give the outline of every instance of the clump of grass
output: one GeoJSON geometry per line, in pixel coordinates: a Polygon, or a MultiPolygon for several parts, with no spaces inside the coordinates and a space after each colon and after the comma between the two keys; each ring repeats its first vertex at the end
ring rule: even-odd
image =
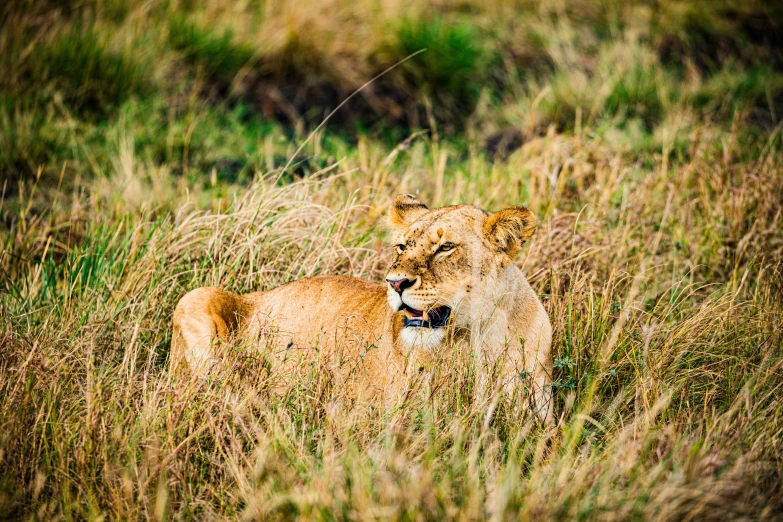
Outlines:
{"type": "Polygon", "coordinates": [[[34,97],[14,96],[0,93],[0,128],[5,129],[0,136],[0,164],[5,172],[4,181],[10,185],[6,189],[15,193],[15,184],[20,179],[29,179],[36,175],[39,168],[44,166],[53,158],[62,157],[66,140],[63,131],[57,124],[57,115],[54,108],[43,101],[34,97]]]}
{"type": "Polygon", "coordinates": [[[91,29],[74,28],[63,31],[51,40],[37,46],[29,58],[28,73],[40,88],[48,88],[60,95],[69,108],[78,113],[102,117],[134,95],[141,95],[149,91],[150,86],[146,66],[138,61],[137,57],[128,52],[119,52],[111,50],[101,36],[91,29]]]}
{"type": "Polygon", "coordinates": [[[753,110],[764,116],[766,121],[772,123],[778,120],[778,115],[783,108],[783,100],[780,94],[783,83],[783,76],[764,66],[760,66],[748,69],[739,68],[735,65],[728,64],[705,80],[690,96],[690,102],[695,106],[715,114],[733,114],[738,111],[753,110]]]}
{"type": "MultiPolygon", "coordinates": [[[[397,76],[397,80],[409,97],[408,104],[417,101],[418,93],[429,98],[433,115],[440,121],[445,121],[444,114],[450,113],[462,118],[469,116],[475,108],[480,94],[487,80],[489,54],[479,41],[478,28],[466,22],[454,23],[439,18],[423,18],[402,19],[396,31],[388,52],[390,64],[425,50],[403,65],[397,76]]],[[[414,126],[425,125],[426,115],[413,115],[414,126]]]]}
{"type": "Polygon", "coordinates": [[[618,115],[624,119],[637,117],[643,120],[650,131],[659,124],[664,114],[664,101],[658,87],[658,78],[648,70],[637,67],[632,69],[615,83],[604,104],[605,110],[608,114],[618,115]]]}
{"type": "Polygon", "coordinates": [[[180,16],[176,16],[171,19],[168,29],[168,40],[173,49],[182,52],[186,61],[190,64],[202,69],[208,80],[228,84],[236,77],[240,70],[248,64],[253,57],[254,51],[247,45],[235,42],[231,30],[227,29],[221,34],[210,28],[204,28],[180,16]]]}
{"type": "Polygon", "coordinates": [[[739,4],[728,1],[713,2],[697,0],[690,2],[666,2],[653,12],[651,20],[654,30],[654,42],[663,59],[674,64],[691,61],[704,71],[717,70],[725,61],[736,61],[751,64],[759,60],[764,63],[780,65],[783,59],[780,49],[779,31],[783,23],[783,12],[779,4],[756,0],[739,4]]]}

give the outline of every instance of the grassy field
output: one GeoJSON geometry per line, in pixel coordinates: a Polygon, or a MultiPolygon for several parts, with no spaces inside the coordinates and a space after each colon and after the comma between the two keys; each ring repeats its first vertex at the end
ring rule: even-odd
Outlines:
{"type": "Polygon", "coordinates": [[[73,2],[18,0],[0,9],[0,520],[230,519],[405,520],[780,520],[783,515],[783,193],[783,10],[775,2],[615,2],[387,1],[259,2],[96,0],[73,2]],[[508,397],[475,395],[470,352],[445,352],[428,385],[415,388],[391,410],[355,408],[325,362],[280,394],[271,394],[262,356],[236,360],[236,380],[182,384],[167,369],[171,315],[178,299],[195,286],[216,285],[237,292],[263,290],[305,276],[338,272],[381,282],[390,258],[381,219],[400,192],[415,192],[432,206],[466,202],[491,209],[524,203],[539,217],[539,229],[518,260],[544,303],[554,328],[556,428],[551,432],[509,414],[508,397]],[[361,88],[323,127],[324,116],[361,88]]]}

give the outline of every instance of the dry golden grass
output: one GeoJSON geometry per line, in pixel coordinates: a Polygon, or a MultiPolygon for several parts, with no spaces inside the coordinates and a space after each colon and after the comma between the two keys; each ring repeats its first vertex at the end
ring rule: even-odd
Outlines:
{"type": "Polygon", "coordinates": [[[530,142],[507,160],[488,164],[478,155],[454,173],[440,159],[456,152],[446,143],[419,141],[393,161],[383,146],[360,144],[361,153],[302,181],[281,184],[276,175],[264,176],[233,200],[213,200],[212,210],[196,210],[179,182],[127,162],[120,181],[60,196],[47,213],[21,217],[5,233],[0,410],[4,515],[40,518],[274,518],[641,519],[773,519],[780,514],[781,342],[780,218],[781,158],[775,137],[740,164],[732,138],[713,139],[709,125],[698,127],[686,160],[657,157],[651,166],[631,162],[600,138],[554,134],[530,142]],[[355,409],[331,377],[327,361],[278,396],[264,392],[274,377],[264,370],[263,358],[234,360],[237,378],[230,384],[200,382],[184,389],[166,367],[170,314],[179,296],[197,285],[215,285],[239,291],[269,288],[292,279],[319,273],[344,273],[379,281],[390,256],[380,245],[378,221],[394,194],[413,189],[435,205],[463,201],[494,208],[519,200],[509,192],[517,190],[541,218],[541,226],[520,262],[544,299],[556,333],[558,428],[547,437],[527,420],[508,417],[504,397],[473,398],[469,352],[444,353],[429,389],[415,389],[392,411],[355,409]],[[141,206],[126,192],[134,185],[145,197],[141,206]],[[155,182],[169,186],[168,191],[151,190],[155,182]]]}

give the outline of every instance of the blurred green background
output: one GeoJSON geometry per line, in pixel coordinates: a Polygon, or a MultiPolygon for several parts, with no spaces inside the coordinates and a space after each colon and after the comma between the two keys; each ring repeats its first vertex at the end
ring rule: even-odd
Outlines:
{"type": "Polygon", "coordinates": [[[675,121],[687,133],[688,120],[709,120],[728,126],[740,115],[749,132],[768,133],[783,115],[783,6],[780,2],[707,0],[638,2],[582,0],[571,2],[490,1],[468,0],[426,3],[376,0],[297,2],[89,0],[62,2],[35,0],[15,0],[2,6],[0,38],[0,167],[8,196],[19,192],[18,182],[41,176],[55,184],[62,173],[65,183],[107,173],[120,132],[132,136],[135,153],[150,164],[166,165],[179,174],[199,179],[215,169],[220,182],[245,184],[257,173],[279,168],[289,158],[288,142],[301,138],[365,82],[412,54],[425,49],[364,88],[330,119],[324,158],[297,158],[300,175],[317,169],[355,144],[359,136],[394,144],[420,129],[485,151],[488,156],[505,155],[536,135],[588,126],[594,133],[612,133],[641,154],[662,148],[656,130],[675,121]]]}

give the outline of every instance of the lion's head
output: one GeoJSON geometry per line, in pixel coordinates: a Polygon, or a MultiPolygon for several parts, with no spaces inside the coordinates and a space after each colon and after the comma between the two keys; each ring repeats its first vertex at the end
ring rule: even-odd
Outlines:
{"type": "Polygon", "coordinates": [[[402,337],[411,345],[437,346],[445,336],[445,326],[450,325],[464,327],[491,315],[503,290],[506,271],[524,244],[535,231],[536,219],[527,208],[520,206],[511,207],[495,213],[490,213],[471,205],[450,206],[431,210],[414,196],[407,194],[396,197],[389,214],[389,220],[395,252],[392,264],[386,277],[388,301],[393,311],[404,314],[402,337]]]}

